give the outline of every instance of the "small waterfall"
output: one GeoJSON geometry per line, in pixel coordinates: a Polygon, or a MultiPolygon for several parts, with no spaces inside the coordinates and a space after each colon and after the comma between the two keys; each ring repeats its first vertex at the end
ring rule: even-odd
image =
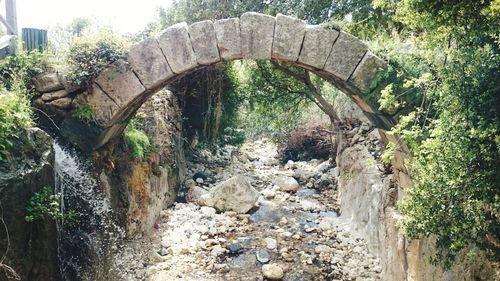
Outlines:
{"type": "Polygon", "coordinates": [[[55,152],[55,193],[61,193],[60,206],[62,211],[67,212],[71,209],[79,214],[78,223],[70,224],[63,221],[57,222],[58,232],[58,253],[61,275],[63,280],[71,281],[88,280],[97,281],[104,280],[109,281],[121,279],[113,257],[120,247],[120,243],[126,232],[114,223],[114,216],[109,201],[101,192],[96,181],[89,171],[91,166],[80,158],[76,151],[62,147],[60,143],[54,142],[55,152]]]}

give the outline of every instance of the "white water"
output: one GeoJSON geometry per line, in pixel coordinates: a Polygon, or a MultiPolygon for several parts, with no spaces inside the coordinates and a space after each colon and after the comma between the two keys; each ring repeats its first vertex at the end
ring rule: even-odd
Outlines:
{"type": "Polygon", "coordinates": [[[55,186],[54,193],[61,194],[60,201],[61,211],[66,212],[70,210],[76,211],[79,215],[79,222],[75,225],[69,225],[60,220],[57,224],[58,231],[58,255],[61,275],[63,280],[75,281],[80,280],[113,280],[113,267],[116,263],[113,258],[113,253],[118,247],[120,241],[124,236],[124,231],[114,223],[112,208],[109,201],[100,191],[97,182],[89,171],[89,166],[80,158],[76,152],[63,147],[58,143],[54,141],[55,157],[55,186]]]}

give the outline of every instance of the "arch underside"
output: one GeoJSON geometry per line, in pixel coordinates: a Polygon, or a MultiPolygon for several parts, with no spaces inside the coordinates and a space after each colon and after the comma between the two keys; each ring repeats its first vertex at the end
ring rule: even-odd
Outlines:
{"type": "Polygon", "coordinates": [[[86,102],[93,107],[98,124],[103,128],[92,147],[97,148],[105,144],[111,139],[121,134],[128,120],[149,97],[173,81],[198,69],[221,62],[243,59],[279,61],[309,70],[330,82],[350,97],[358,105],[368,118],[377,127],[388,131],[394,122],[388,115],[378,111],[377,99],[373,93],[373,82],[378,71],[386,69],[385,62],[371,53],[362,41],[345,32],[314,25],[309,25],[298,19],[279,14],[275,17],[252,12],[248,12],[237,18],[218,20],[214,22],[207,20],[191,24],[179,23],[168,28],[155,38],[149,38],[131,47],[125,60],[119,60],[108,67],[95,79],[91,90],[86,96],[86,102]]]}

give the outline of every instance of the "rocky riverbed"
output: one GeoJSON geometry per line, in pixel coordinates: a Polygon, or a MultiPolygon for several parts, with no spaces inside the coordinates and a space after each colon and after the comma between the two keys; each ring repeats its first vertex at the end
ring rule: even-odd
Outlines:
{"type": "Polygon", "coordinates": [[[238,148],[227,146],[213,154],[206,150],[197,151],[189,165],[189,178],[184,182],[186,203],[179,203],[161,212],[161,217],[150,236],[132,243],[122,253],[124,280],[326,280],[380,280],[381,269],[378,259],[371,255],[364,240],[351,230],[348,223],[338,213],[337,188],[338,170],[328,161],[290,162],[283,166],[278,163],[276,149],[271,142],[264,140],[247,143],[238,148]],[[247,209],[248,201],[252,203],[247,209]]]}

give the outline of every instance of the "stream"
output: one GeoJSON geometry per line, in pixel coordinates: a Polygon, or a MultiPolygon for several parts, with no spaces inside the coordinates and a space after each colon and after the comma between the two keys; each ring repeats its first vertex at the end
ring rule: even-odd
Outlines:
{"type": "Polygon", "coordinates": [[[381,269],[378,259],[370,254],[365,241],[349,228],[349,223],[338,214],[339,209],[336,186],[338,172],[328,161],[314,160],[288,163],[284,166],[279,163],[275,146],[265,139],[246,143],[239,149],[229,146],[212,153],[207,150],[198,150],[188,165],[189,177],[184,184],[190,189],[187,193],[188,202],[178,203],[163,211],[154,231],[150,236],[130,242],[120,254],[120,263],[124,280],[273,280],[273,278],[291,281],[308,280],[380,280],[381,269]],[[236,175],[243,175],[260,194],[254,207],[246,214],[239,214],[233,211],[220,212],[213,208],[197,204],[199,194],[210,190],[222,182],[236,175]],[[278,178],[297,178],[299,185],[296,191],[284,191],[274,181],[278,178]]]}

